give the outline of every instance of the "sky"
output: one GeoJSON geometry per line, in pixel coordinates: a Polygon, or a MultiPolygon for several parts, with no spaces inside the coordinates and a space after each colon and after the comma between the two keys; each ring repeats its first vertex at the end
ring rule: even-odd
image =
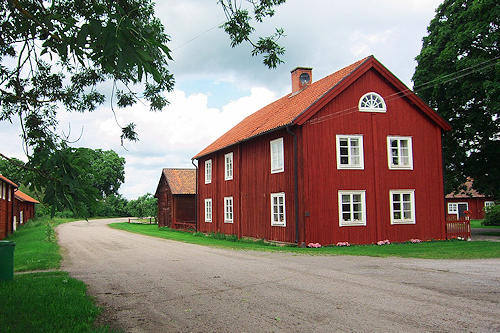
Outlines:
{"type": "MultiPolygon", "coordinates": [[[[276,27],[283,27],[286,36],[279,41],[285,48],[284,62],[275,69],[268,69],[259,57],[251,57],[251,49],[247,44],[231,48],[229,38],[219,26],[226,19],[216,0],[156,0],[156,15],[162,22],[171,40],[168,45],[172,50],[173,61],[168,65],[176,80],[175,90],[166,94],[170,104],[161,112],[150,112],[147,105],[139,103],[130,108],[117,110],[117,121],[111,111],[109,99],[94,112],[83,114],[68,113],[63,110],[58,114],[59,129],[71,139],[81,138],[72,145],[96,149],[113,150],[126,159],[125,170],[125,181],[118,192],[128,199],[155,192],[163,167],[192,167],[191,158],[245,117],[291,91],[290,71],[298,66],[313,67],[312,82],[369,55],[373,55],[404,83],[410,87],[416,64],[415,58],[420,52],[427,27],[441,1],[433,0],[366,0],[348,1],[326,0],[289,0],[277,9],[274,17],[256,26],[255,36],[271,34],[276,27]],[[123,126],[134,121],[139,137],[139,142],[129,142],[121,147],[119,125],[123,126]]],[[[0,151],[5,155],[26,160],[19,135],[19,123],[2,121],[0,125],[0,151]]]]}

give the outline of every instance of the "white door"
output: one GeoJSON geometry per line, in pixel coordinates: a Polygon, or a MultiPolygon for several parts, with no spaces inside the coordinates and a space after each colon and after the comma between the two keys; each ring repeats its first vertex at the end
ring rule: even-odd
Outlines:
{"type": "Polygon", "coordinates": [[[23,211],[20,211],[20,224],[23,224],[24,220],[23,215],[23,211]]]}

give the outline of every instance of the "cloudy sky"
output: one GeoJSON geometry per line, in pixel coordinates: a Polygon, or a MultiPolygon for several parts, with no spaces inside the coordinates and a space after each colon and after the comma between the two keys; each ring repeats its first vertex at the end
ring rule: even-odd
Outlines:
{"type": "MultiPolygon", "coordinates": [[[[411,77],[417,64],[414,59],[419,53],[427,27],[441,1],[435,0],[365,0],[349,1],[323,0],[288,0],[285,5],[279,7],[275,16],[264,24],[257,26],[256,33],[270,34],[276,26],[284,28],[286,36],[281,42],[286,49],[285,62],[272,71],[263,65],[260,58],[251,56],[248,45],[230,49],[228,36],[218,27],[224,20],[224,15],[216,0],[157,0],[156,11],[172,40],[169,45],[174,59],[169,66],[176,79],[176,89],[167,95],[170,104],[163,112],[151,113],[143,103],[118,112],[118,122],[122,125],[132,122],[136,123],[140,141],[120,146],[120,130],[110,110],[109,101],[92,114],[79,115],[60,112],[59,127],[67,134],[71,127],[71,138],[82,137],[75,145],[93,148],[112,149],[126,159],[125,182],[119,191],[127,198],[133,199],[148,192],[155,193],[162,167],[192,167],[190,158],[246,116],[291,91],[290,70],[298,66],[313,67],[313,82],[358,60],[372,54],[408,86],[412,86],[411,77]]],[[[20,139],[18,139],[19,125],[0,121],[0,151],[8,156],[25,159],[20,139]]]]}

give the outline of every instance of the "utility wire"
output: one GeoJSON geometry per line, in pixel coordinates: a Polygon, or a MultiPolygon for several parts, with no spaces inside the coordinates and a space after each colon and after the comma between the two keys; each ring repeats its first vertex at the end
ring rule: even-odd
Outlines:
{"type": "Polygon", "coordinates": [[[222,22],[206,30],[199,33],[193,37],[182,44],[172,49],[172,51],[175,51],[183,47],[197,39],[203,35],[221,26],[225,21],[222,22]]]}

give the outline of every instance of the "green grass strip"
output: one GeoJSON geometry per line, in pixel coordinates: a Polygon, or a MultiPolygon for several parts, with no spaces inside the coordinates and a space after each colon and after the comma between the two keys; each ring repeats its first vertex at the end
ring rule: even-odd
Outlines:
{"type": "Polygon", "coordinates": [[[54,228],[59,224],[77,220],[73,218],[54,218],[52,221],[48,218],[37,218],[30,221],[26,224],[22,226],[14,233],[6,239],[16,243],[14,254],[14,271],[18,272],[23,271],[53,269],[59,268],[62,258],[59,252],[59,246],[55,238],[55,233],[51,234],[50,228],[54,228]]]}
{"type": "Polygon", "coordinates": [[[423,242],[415,244],[409,243],[398,243],[380,246],[376,245],[355,245],[348,247],[342,247],[328,246],[316,249],[287,246],[282,247],[267,244],[262,241],[244,240],[237,240],[235,236],[214,235],[209,236],[199,233],[192,233],[164,228],[159,229],[156,225],[146,225],[123,223],[113,223],[108,226],[113,228],[150,236],[206,246],[244,250],[287,252],[302,254],[327,255],[341,255],[387,257],[392,256],[397,257],[435,259],[469,259],[492,258],[500,258],[500,242],[476,241],[460,241],[456,240],[423,242]]]}
{"type": "Polygon", "coordinates": [[[500,232],[500,226],[485,226],[481,224],[484,220],[480,219],[482,220],[470,220],[471,229],[472,228],[476,228],[493,229],[499,229],[500,232]]]}
{"type": "Polygon", "coordinates": [[[94,327],[94,322],[99,313],[99,309],[86,293],[86,287],[84,283],[71,277],[65,272],[46,272],[42,273],[24,274],[16,275],[12,281],[0,281],[0,324],[1,332],[7,333],[12,332],[106,332],[110,330],[105,327],[94,327]]]}

